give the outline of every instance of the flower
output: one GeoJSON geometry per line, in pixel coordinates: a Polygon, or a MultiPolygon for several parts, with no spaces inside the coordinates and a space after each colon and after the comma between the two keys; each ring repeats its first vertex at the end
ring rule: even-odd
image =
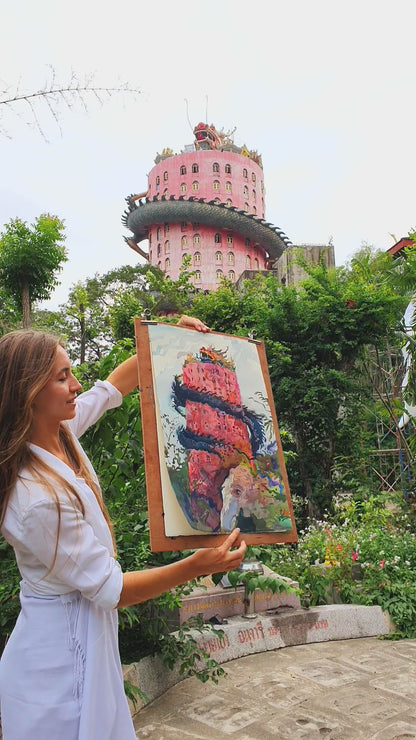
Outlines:
{"type": "Polygon", "coordinates": [[[355,551],[352,551],[352,559],[354,563],[358,558],[359,557],[359,553],[355,551]]]}
{"type": "Polygon", "coordinates": [[[379,562],[379,567],[382,568],[384,567],[385,561],[384,559],[379,562]]]}

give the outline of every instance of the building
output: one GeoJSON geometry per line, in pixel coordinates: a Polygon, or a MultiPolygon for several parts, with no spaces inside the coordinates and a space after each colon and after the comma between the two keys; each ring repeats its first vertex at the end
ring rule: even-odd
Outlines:
{"type": "Polygon", "coordinates": [[[389,254],[393,257],[401,255],[406,247],[409,247],[415,244],[414,240],[410,237],[403,237],[391,247],[386,250],[388,254],[389,254]]]}
{"type": "MultiPolygon", "coordinates": [[[[178,154],[167,148],[155,157],[155,165],[149,173],[146,192],[126,198],[128,205],[123,217],[123,223],[134,234],[125,241],[152,265],[157,266],[171,279],[177,280],[185,256],[189,255],[196,290],[216,290],[223,276],[232,282],[251,277],[259,271],[277,270],[276,277],[284,284],[296,283],[306,275],[295,267],[287,248],[294,246],[283,231],[265,220],[265,189],[261,156],[256,152],[235,145],[231,134],[217,131],[214,126],[201,123],[194,128],[194,142],[178,154]],[[138,245],[148,239],[148,253],[138,245]]],[[[334,250],[332,245],[310,245],[303,247],[313,253],[314,258],[325,250],[328,264],[334,265],[334,250]]]]}

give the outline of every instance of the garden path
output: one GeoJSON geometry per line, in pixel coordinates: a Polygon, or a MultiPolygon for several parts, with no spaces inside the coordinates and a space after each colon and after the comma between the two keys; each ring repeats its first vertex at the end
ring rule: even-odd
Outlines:
{"type": "Polygon", "coordinates": [[[298,738],[336,740],[399,740],[416,737],[416,640],[388,641],[371,637],[297,646],[251,655],[225,664],[228,676],[217,685],[203,684],[193,677],[179,683],[138,713],[135,719],[137,738],[151,740],[223,740],[235,738],[239,740],[294,740],[298,738]]]}

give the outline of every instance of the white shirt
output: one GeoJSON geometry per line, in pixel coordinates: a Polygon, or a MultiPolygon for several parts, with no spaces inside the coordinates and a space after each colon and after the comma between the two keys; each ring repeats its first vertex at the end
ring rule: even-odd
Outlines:
{"type": "MultiPolygon", "coordinates": [[[[56,504],[47,489],[26,470],[22,471],[11,493],[2,528],[3,537],[14,547],[19,569],[23,580],[35,594],[42,596],[66,594],[75,590],[105,610],[111,610],[118,604],[122,586],[122,574],[120,566],[114,557],[111,534],[94,494],[82,478],[77,478],[73,470],[63,462],[47,451],[35,445],[30,445],[32,450],[48,465],[75,488],[85,507],[85,517],[75,508],[64,489],[51,476],[50,480],[59,499],[61,512],[58,543],[57,541],[58,515],[56,504]]],[[[77,398],[75,418],[67,423],[74,435],[79,436],[107,410],[119,406],[122,400],[120,392],[107,381],[97,381],[94,387],[77,398]]],[[[77,440],[76,444],[96,479],[93,469],[77,440]]]]}

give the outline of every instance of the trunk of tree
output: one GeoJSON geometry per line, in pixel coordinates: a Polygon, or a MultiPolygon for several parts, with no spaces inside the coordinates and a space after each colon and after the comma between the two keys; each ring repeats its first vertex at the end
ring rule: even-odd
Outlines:
{"type": "Polygon", "coordinates": [[[27,329],[31,327],[32,320],[31,317],[31,309],[29,289],[29,284],[24,284],[21,290],[22,312],[22,323],[23,329],[27,329]]]}
{"type": "Polygon", "coordinates": [[[79,307],[81,314],[79,319],[80,325],[80,362],[82,365],[85,361],[86,351],[86,328],[85,313],[85,309],[82,303],[79,307]]]}

